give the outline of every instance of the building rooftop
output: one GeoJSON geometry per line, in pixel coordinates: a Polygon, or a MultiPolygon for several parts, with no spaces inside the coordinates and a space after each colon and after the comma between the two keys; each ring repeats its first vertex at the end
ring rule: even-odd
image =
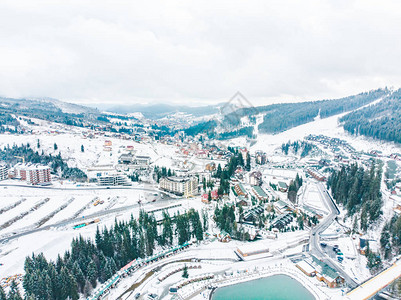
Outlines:
{"type": "Polygon", "coordinates": [[[264,190],[259,186],[253,186],[254,191],[261,197],[267,198],[268,196],[264,190]]]}

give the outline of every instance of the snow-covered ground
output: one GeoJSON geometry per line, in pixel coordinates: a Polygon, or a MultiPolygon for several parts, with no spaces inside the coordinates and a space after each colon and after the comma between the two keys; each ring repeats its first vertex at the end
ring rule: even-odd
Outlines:
{"type": "MultiPolygon", "coordinates": [[[[145,203],[150,199],[146,193],[138,189],[101,190],[97,189],[72,189],[75,185],[69,182],[61,183],[55,182],[54,187],[65,187],[65,189],[37,189],[16,186],[0,187],[0,210],[24,199],[20,204],[0,215],[0,226],[26,212],[30,212],[0,231],[0,237],[23,231],[28,227],[37,227],[40,220],[47,221],[39,226],[57,225],[45,230],[26,235],[6,242],[0,245],[0,272],[2,277],[22,272],[25,257],[30,254],[43,252],[47,258],[54,259],[69,247],[72,239],[80,234],[85,237],[93,238],[97,225],[92,225],[76,230],[72,227],[80,221],[61,225],[57,224],[74,217],[82,218],[116,208],[132,207],[128,209],[101,216],[98,226],[111,226],[115,219],[128,220],[131,214],[137,216],[139,212],[138,199],[144,200],[143,208],[150,209],[173,203],[181,203],[185,209],[192,207],[199,209],[205,208],[198,198],[168,202],[145,203]],[[49,197],[35,212],[29,210],[49,197]],[[105,202],[94,207],[94,199],[99,199],[105,202]],[[44,220],[55,211],[49,219],[44,220]],[[60,207],[64,208],[57,212],[60,207]]],[[[187,160],[187,165],[194,171],[201,171],[209,160],[192,157],[188,159],[179,155],[177,147],[154,142],[143,143],[102,136],[91,138],[85,138],[86,129],[71,127],[39,120],[34,120],[39,126],[33,126],[34,135],[16,135],[0,134],[0,147],[30,143],[33,149],[54,155],[61,154],[71,167],[76,166],[86,171],[100,165],[116,165],[119,157],[127,146],[133,146],[137,154],[150,156],[153,165],[164,166],[172,168],[187,160]],[[111,151],[104,151],[105,140],[112,141],[111,151]],[[39,138],[40,148],[36,147],[39,138]],[[81,153],[81,144],[85,150],[81,153]],[[55,142],[58,149],[54,149],[55,142]]],[[[298,159],[294,156],[284,156],[277,153],[277,148],[283,143],[302,139],[309,134],[321,134],[346,140],[354,149],[367,151],[380,149],[384,155],[401,152],[400,147],[393,143],[377,141],[370,138],[351,136],[338,124],[339,115],[325,119],[317,118],[311,122],[275,135],[258,134],[257,143],[250,148],[251,152],[262,150],[268,153],[270,163],[277,164],[293,163],[298,159]]],[[[333,243],[338,244],[345,257],[342,266],[348,274],[360,282],[369,277],[369,272],[366,268],[366,258],[357,253],[357,241],[344,235],[345,229],[337,224],[333,224],[322,234],[322,238],[333,239],[333,243]]],[[[285,256],[302,253],[302,245],[291,244],[308,235],[305,231],[281,233],[278,240],[269,240],[270,252],[281,256],[283,248],[285,256]]],[[[216,241],[195,248],[197,258],[235,259],[234,250],[243,243],[235,241],[225,244],[216,241]]],[[[303,189],[302,204],[323,212],[328,212],[313,183],[308,183],[303,189]]],[[[264,178],[288,181],[296,177],[297,170],[265,169],[264,178]]],[[[223,271],[231,266],[222,266],[217,262],[204,265],[201,272],[214,272],[223,271]]],[[[392,212],[392,205],[388,194],[384,198],[386,216],[392,212]]],[[[224,143],[234,145],[246,145],[246,138],[238,138],[224,143]]],[[[177,282],[179,276],[174,275],[165,283],[177,282]]],[[[380,233],[380,228],[370,235],[377,240],[380,233]]],[[[352,220],[348,219],[344,222],[348,227],[352,227],[352,220]]],[[[245,267],[255,266],[254,262],[244,263],[245,267]]],[[[154,288],[153,283],[149,283],[149,288],[154,288]]],[[[285,194],[279,193],[283,198],[285,194]]]]}
{"type": "Polygon", "coordinates": [[[2,214],[0,223],[4,223],[26,211],[28,211],[35,205],[46,197],[51,199],[35,211],[31,212],[8,227],[0,231],[0,236],[6,237],[14,232],[19,233],[28,229],[27,227],[36,228],[35,224],[65,203],[73,199],[67,206],[44,223],[41,227],[60,223],[75,216],[80,211],[79,217],[84,221],[92,221],[95,217],[88,219],[83,217],[98,213],[105,213],[111,208],[119,208],[130,207],[132,208],[100,216],[100,223],[75,230],[73,226],[80,223],[79,219],[71,223],[58,225],[51,228],[10,240],[0,245],[0,269],[2,278],[3,277],[23,272],[23,264],[26,256],[43,252],[47,258],[54,259],[68,249],[73,237],[81,236],[93,238],[97,226],[111,226],[116,218],[120,220],[129,220],[131,214],[138,218],[140,208],[137,202],[141,198],[143,203],[142,208],[148,210],[167,206],[173,204],[181,204],[184,209],[191,207],[197,208],[201,207],[200,199],[177,200],[163,201],[154,203],[150,202],[152,198],[147,196],[147,192],[132,189],[72,190],[54,190],[14,186],[0,187],[0,203],[6,198],[8,204],[23,198],[28,199],[19,205],[2,214]],[[92,200],[100,198],[105,203],[94,206],[92,200]]]}
{"type": "Polygon", "coordinates": [[[303,192],[299,199],[300,204],[306,205],[307,206],[315,210],[324,214],[328,214],[329,210],[325,202],[322,198],[320,194],[320,192],[316,184],[316,182],[306,182],[304,187],[303,188],[303,192]]]}
{"type": "Polygon", "coordinates": [[[338,123],[338,119],[347,113],[322,119],[317,119],[313,121],[274,135],[270,134],[259,134],[256,144],[251,147],[251,151],[262,150],[268,153],[274,153],[276,148],[289,141],[301,140],[305,137],[311,134],[320,135],[320,134],[342,139],[346,141],[358,151],[363,151],[368,152],[372,150],[379,150],[383,152],[383,154],[387,155],[400,152],[401,148],[400,146],[392,142],[382,141],[362,136],[354,136],[345,131],[343,127],[338,123]]]}

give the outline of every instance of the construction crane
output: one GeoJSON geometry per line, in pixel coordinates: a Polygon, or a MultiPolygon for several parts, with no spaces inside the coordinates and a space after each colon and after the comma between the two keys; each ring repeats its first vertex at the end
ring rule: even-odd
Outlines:
{"type": "Polygon", "coordinates": [[[25,164],[25,158],[21,156],[15,156],[13,157],[18,158],[22,160],[23,164],[25,164]]]}

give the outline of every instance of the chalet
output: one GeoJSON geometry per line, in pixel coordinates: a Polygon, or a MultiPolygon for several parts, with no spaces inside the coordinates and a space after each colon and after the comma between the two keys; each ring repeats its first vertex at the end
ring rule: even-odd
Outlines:
{"type": "Polygon", "coordinates": [[[252,191],[255,196],[259,201],[263,201],[264,202],[268,200],[268,196],[264,190],[259,186],[253,186],[252,189],[252,191]]]}
{"type": "Polygon", "coordinates": [[[309,169],[308,168],[307,173],[314,178],[319,181],[326,181],[327,179],[324,175],[317,171],[315,170],[309,169]]]}
{"type": "Polygon", "coordinates": [[[273,228],[283,229],[284,228],[290,223],[293,221],[293,218],[291,214],[290,213],[286,213],[286,214],[281,215],[275,218],[275,220],[273,220],[272,224],[271,224],[273,228]]]}
{"type": "Polygon", "coordinates": [[[279,200],[275,202],[274,201],[273,206],[275,211],[282,214],[286,212],[291,211],[291,209],[287,203],[281,200],[279,200]]]}
{"type": "Polygon", "coordinates": [[[241,152],[242,157],[245,163],[247,160],[247,156],[248,152],[247,148],[243,147],[242,147],[238,150],[240,154],[241,152]]]}
{"type": "Polygon", "coordinates": [[[308,216],[311,217],[315,217],[320,220],[321,219],[323,218],[323,214],[318,212],[315,210],[309,207],[305,206],[300,210],[308,216]]]}
{"type": "Polygon", "coordinates": [[[245,212],[243,217],[243,221],[247,223],[252,223],[257,221],[258,220],[259,220],[260,215],[262,215],[264,211],[264,208],[261,206],[257,206],[253,208],[252,208],[245,212]]]}
{"type": "Polygon", "coordinates": [[[339,275],[336,270],[335,270],[329,266],[325,263],[321,261],[314,256],[312,256],[312,263],[316,270],[316,278],[320,281],[325,282],[329,288],[335,288],[343,286],[345,281],[344,278],[339,275]]]}
{"type": "Polygon", "coordinates": [[[199,176],[199,182],[202,183],[203,183],[204,179],[207,182],[211,180],[211,174],[212,173],[208,172],[204,171],[206,172],[200,172],[196,174],[199,176]]]}
{"type": "Polygon", "coordinates": [[[234,186],[234,190],[237,196],[243,196],[247,198],[248,196],[248,194],[245,189],[241,183],[239,183],[234,186]]]}
{"type": "Polygon", "coordinates": [[[283,192],[287,192],[288,188],[288,187],[287,183],[283,182],[284,181],[279,181],[278,183],[278,187],[279,191],[283,192]]]}
{"type": "Polygon", "coordinates": [[[217,190],[213,190],[212,192],[211,190],[211,196],[213,200],[217,200],[218,198],[218,194],[217,190]]]}
{"type": "Polygon", "coordinates": [[[249,184],[255,186],[260,186],[262,183],[262,173],[259,171],[254,171],[249,174],[249,184]]]}
{"type": "Polygon", "coordinates": [[[148,156],[141,156],[137,155],[134,160],[133,163],[133,164],[138,165],[149,165],[151,160],[152,159],[148,156]]]}

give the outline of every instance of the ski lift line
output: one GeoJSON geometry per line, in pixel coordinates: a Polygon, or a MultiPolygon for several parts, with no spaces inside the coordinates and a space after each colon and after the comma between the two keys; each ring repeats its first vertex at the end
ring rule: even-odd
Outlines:
{"type": "Polygon", "coordinates": [[[136,259],[132,261],[122,268],[112,277],[104,283],[103,283],[101,287],[95,291],[94,295],[87,298],[87,300],[95,300],[100,298],[111,287],[115,284],[120,280],[122,275],[126,274],[133,269],[136,268],[165,256],[170,254],[174,252],[185,248],[189,246],[189,242],[185,242],[184,244],[176,246],[168,250],[165,250],[144,259],[136,259]]]}

